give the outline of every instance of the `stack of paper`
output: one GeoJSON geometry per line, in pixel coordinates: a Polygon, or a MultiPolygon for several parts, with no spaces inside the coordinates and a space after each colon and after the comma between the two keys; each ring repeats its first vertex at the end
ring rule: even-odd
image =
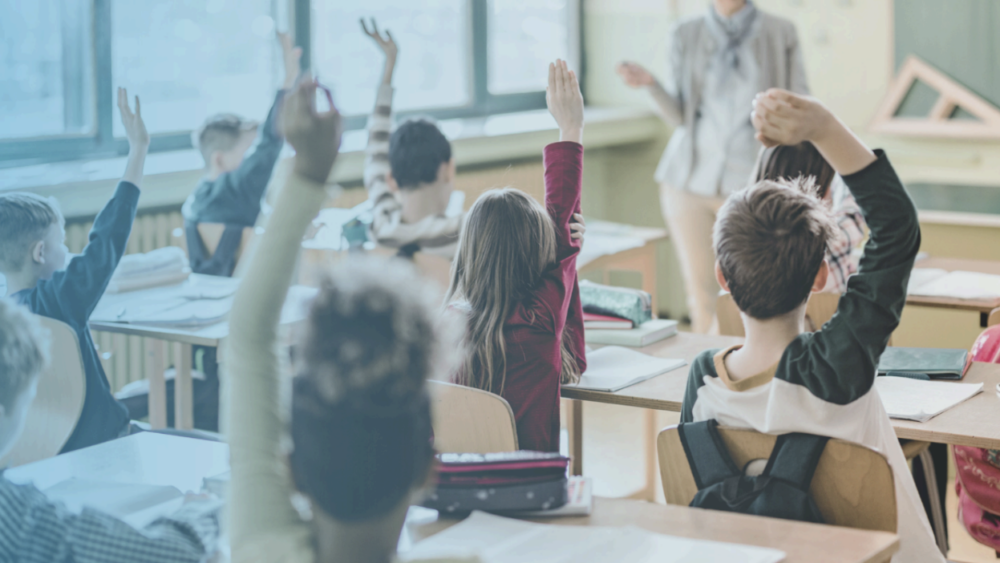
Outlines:
{"type": "Polygon", "coordinates": [[[914,269],[911,274],[911,278],[908,288],[908,293],[912,295],[973,300],[978,299],[991,299],[1000,298],[1000,276],[976,272],[960,271],[947,272],[935,269],[914,269]]]}
{"type": "Polygon", "coordinates": [[[145,253],[127,255],[122,258],[106,290],[107,293],[117,293],[161,286],[177,284],[187,279],[191,272],[187,257],[180,247],[169,246],[145,253]]]}
{"type": "Polygon", "coordinates": [[[184,495],[176,487],[108,482],[71,478],[56,484],[43,491],[49,499],[63,503],[71,512],[80,512],[85,506],[114,516],[137,528],[142,528],[160,517],[176,511],[183,503],[184,495]]]}
{"type": "Polygon", "coordinates": [[[577,384],[563,386],[565,387],[610,392],[615,392],[623,388],[636,384],[685,365],[686,361],[679,359],[659,358],[617,346],[609,346],[587,353],[587,369],[577,384]]]}
{"type": "Polygon", "coordinates": [[[477,512],[462,522],[418,543],[410,550],[400,554],[403,561],[422,559],[475,556],[483,563],[692,563],[724,561],[734,563],[777,563],[785,559],[785,554],[778,550],[741,545],[688,539],[657,534],[633,527],[618,527],[564,526],[524,522],[477,512]]]}
{"type": "Polygon", "coordinates": [[[983,388],[983,383],[965,383],[919,380],[906,377],[880,376],[875,379],[875,386],[889,417],[924,422],[959,404],[981,392],[983,388]]]}

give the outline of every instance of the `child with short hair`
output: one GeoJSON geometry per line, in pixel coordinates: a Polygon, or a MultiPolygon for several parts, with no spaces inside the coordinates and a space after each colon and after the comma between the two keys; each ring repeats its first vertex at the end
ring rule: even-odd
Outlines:
{"type": "Polygon", "coordinates": [[[520,449],[552,452],[559,450],[560,411],[559,407],[561,383],[576,382],[586,366],[582,310],[577,280],[576,259],[581,247],[571,232],[571,223],[581,206],[583,100],[576,77],[561,60],[550,66],[547,105],[559,126],[561,141],[544,147],[546,197],[544,207],[523,192],[510,188],[487,191],[477,200],[468,213],[462,230],[447,301],[461,300],[468,314],[468,328],[465,341],[467,355],[455,381],[498,394],[508,400],[515,416],[520,449]]]}
{"type": "Polygon", "coordinates": [[[762,181],[730,196],[719,213],[714,232],[717,281],[731,293],[743,316],[747,342],[726,350],[707,350],[693,360],[682,410],[682,422],[717,419],[721,424],[748,427],[767,433],[805,432],[857,442],[885,453],[894,473],[901,548],[893,562],[942,562],[899,443],[874,386],[878,361],[898,323],[906,297],[906,286],[920,243],[920,230],[914,206],[883,151],[872,152],[819,101],[780,90],[770,90],[756,97],[753,121],[764,146],[789,145],[810,141],[844,180],[864,214],[872,233],[857,274],[851,277],[834,317],[818,332],[805,332],[805,308],[810,292],[823,289],[830,270],[823,257],[834,226],[828,211],[817,197],[811,181],[762,181]]]}
{"type": "Polygon", "coordinates": [[[193,136],[194,145],[200,151],[205,162],[205,175],[183,205],[182,212],[185,219],[185,230],[190,261],[193,272],[215,275],[232,276],[244,228],[253,227],[260,213],[262,200],[284,143],[276,123],[284,95],[294,84],[300,70],[299,65],[302,49],[294,46],[291,37],[285,33],[278,33],[277,37],[281,47],[285,73],[284,81],[263,124],[232,114],[212,115],[193,136]],[[213,255],[208,252],[197,230],[198,223],[217,223],[227,225],[227,230],[213,255]],[[257,143],[253,151],[247,154],[256,137],[257,143]]]}
{"type": "Polygon", "coordinates": [[[794,180],[800,177],[812,178],[818,191],[817,196],[832,208],[836,226],[833,237],[828,243],[826,259],[830,267],[830,274],[824,291],[842,293],[846,290],[848,277],[857,272],[861,246],[866,235],[867,227],[860,209],[844,183],[811,142],[806,141],[792,146],[782,145],[762,148],[753,177],[753,182],[764,180],[794,180]]]}
{"type": "Polygon", "coordinates": [[[66,263],[64,220],[56,202],[30,193],[13,193],[0,195],[0,273],[6,277],[9,296],[35,313],[62,321],[71,326],[78,335],[86,377],[86,399],[78,422],[62,451],[66,452],[116,438],[130,432],[128,409],[113,397],[88,326],[89,317],[100,300],[125,250],[136,213],[140,193],[139,186],[150,139],[142,119],[139,98],[135,97],[135,114],[130,109],[126,90],[118,88],[118,105],[129,144],[129,152],[125,172],[113,196],[94,221],[87,245],[80,254],[66,263]]]}
{"type": "MultiPolygon", "coordinates": [[[[99,561],[111,563],[156,562],[199,562],[215,550],[214,543],[219,533],[218,511],[219,503],[215,501],[193,501],[171,516],[158,519],[140,531],[113,517],[88,508],[77,514],[50,500],[33,485],[18,485],[0,474],[0,520],[3,524],[3,532],[0,536],[0,560],[27,563],[61,561],[99,561]]],[[[0,458],[6,455],[19,439],[32,401],[35,396],[40,375],[49,359],[48,336],[36,320],[22,307],[8,299],[0,298],[0,458]]]]}
{"type": "Polygon", "coordinates": [[[374,207],[371,231],[378,244],[398,250],[400,255],[410,256],[419,251],[450,259],[454,257],[463,215],[445,216],[454,186],[455,169],[450,142],[433,122],[422,118],[406,120],[392,132],[392,80],[398,48],[390,32],[386,30],[384,38],[373,19],[371,31],[362,19],[362,30],[377,43],[385,55],[384,72],[378,91],[374,110],[369,119],[364,178],[364,183],[374,207]]]}
{"type": "Polygon", "coordinates": [[[348,260],[323,281],[310,312],[292,386],[290,429],[292,452],[286,460],[280,453],[284,433],[280,402],[281,361],[277,352],[277,328],[303,235],[326,198],[325,182],[338,152],[342,120],[335,110],[319,114],[314,106],[318,84],[309,79],[288,95],[282,117],[287,138],[296,151],[294,171],[279,195],[269,225],[234,301],[226,361],[231,463],[231,490],[229,496],[229,533],[234,561],[286,562],[341,561],[356,563],[382,563],[395,560],[396,548],[412,495],[428,483],[434,459],[431,437],[431,413],[425,380],[439,369],[447,347],[437,328],[439,302],[405,261],[348,260]],[[308,499],[311,521],[303,520],[291,499],[295,490],[308,499]]]}

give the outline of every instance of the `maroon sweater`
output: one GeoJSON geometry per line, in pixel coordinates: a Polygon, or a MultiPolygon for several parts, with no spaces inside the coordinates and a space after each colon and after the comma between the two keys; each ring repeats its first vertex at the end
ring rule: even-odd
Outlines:
{"type": "Polygon", "coordinates": [[[557,241],[556,261],[531,296],[517,306],[505,324],[504,333],[506,344],[506,375],[503,396],[510,404],[515,415],[519,446],[521,450],[559,451],[561,367],[560,342],[564,335],[568,340],[568,348],[574,355],[581,371],[586,369],[583,317],[577,279],[576,259],[580,249],[580,243],[571,239],[570,225],[573,213],[579,213],[581,208],[581,181],[584,151],[582,145],[572,142],[557,142],[544,148],[545,184],[545,205],[554,223],[557,241]]]}

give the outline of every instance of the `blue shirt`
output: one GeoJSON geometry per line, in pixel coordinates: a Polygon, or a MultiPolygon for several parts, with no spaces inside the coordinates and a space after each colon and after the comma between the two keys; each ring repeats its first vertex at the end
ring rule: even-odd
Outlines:
{"type": "Polygon", "coordinates": [[[103,295],[109,282],[125,251],[137,209],[140,192],[138,186],[124,181],[119,183],[114,195],[96,218],[91,229],[88,243],[81,254],[71,259],[65,269],[55,272],[51,279],[39,281],[34,288],[26,289],[14,293],[11,298],[30,309],[33,313],[58,320],[67,324],[76,332],[80,345],[83,364],[86,375],[86,399],[78,422],[62,451],[66,452],[117,438],[130,422],[127,408],[115,399],[102,366],[88,326],[90,316],[103,295]]]}

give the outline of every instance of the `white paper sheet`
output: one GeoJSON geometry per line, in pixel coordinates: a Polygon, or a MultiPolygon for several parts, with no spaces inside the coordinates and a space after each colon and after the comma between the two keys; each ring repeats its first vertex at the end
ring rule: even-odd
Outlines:
{"type": "Polygon", "coordinates": [[[587,354],[587,369],[578,384],[563,386],[602,391],[613,392],[649,379],[685,365],[686,361],[680,359],[658,358],[627,348],[616,346],[606,346],[587,354]]]}
{"type": "Polygon", "coordinates": [[[733,544],[695,540],[657,534],[633,527],[600,527],[536,524],[475,512],[469,518],[447,530],[418,543],[410,550],[400,554],[403,561],[432,557],[478,556],[482,563],[616,563],[626,561],[633,563],[701,563],[709,561],[725,561],[733,563],[779,563],[786,555],[778,550],[733,544]]]}
{"type": "Polygon", "coordinates": [[[964,299],[991,299],[1000,297],[1000,276],[968,271],[953,271],[941,276],[933,277],[934,270],[930,270],[917,274],[916,268],[913,273],[919,275],[916,283],[911,279],[908,290],[911,295],[964,299]]]}
{"type": "Polygon", "coordinates": [[[43,491],[51,500],[62,502],[71,512],[78,512],[87,507],[109,514],[123,520],[134,527],[141,529],[158,518],[174,512],[183,504],[184,494],[175,487],[138,484],[117,483],[71,478],[56,484],[43,491]]]}
{"type": "Polygon", "coordinates": [[[889,376],[878,376],[875,381],[875,387],[889,416],[893,418],[924,422],[959,404],[981,392],[983,388],[983,383],[967,383],[919,380],[905,377],[889,376]]]}

